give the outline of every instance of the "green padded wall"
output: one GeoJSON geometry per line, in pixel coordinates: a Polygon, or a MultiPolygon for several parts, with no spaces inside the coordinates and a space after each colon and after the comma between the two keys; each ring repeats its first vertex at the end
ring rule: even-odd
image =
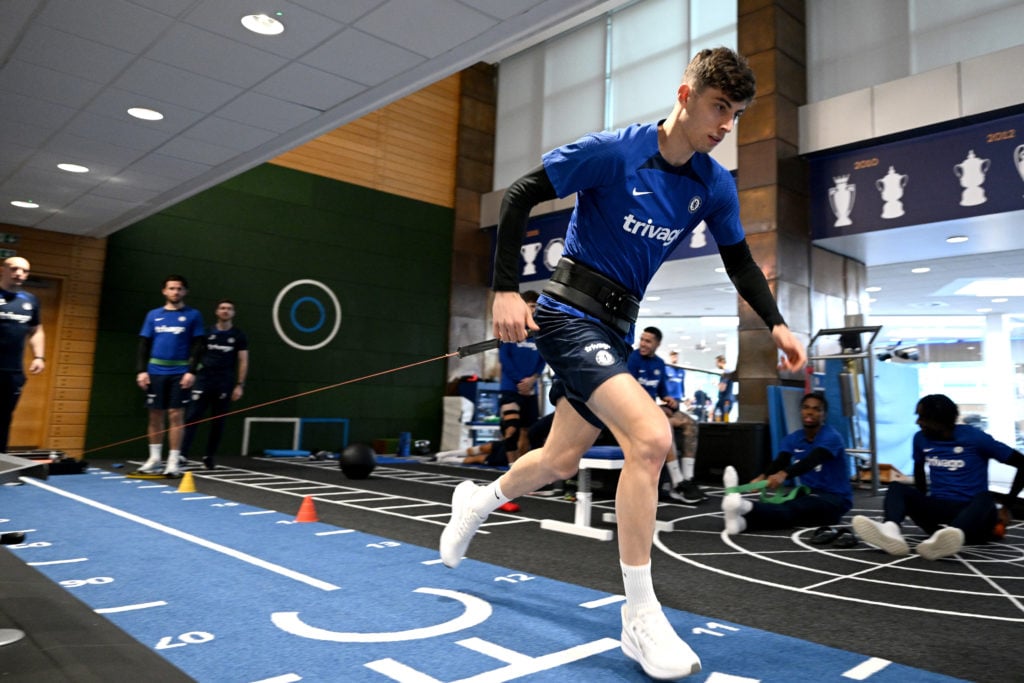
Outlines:
{"type": "MultiPolygon", "coordinates": [[[[146,453],[144,395],[134,384],[137,336],[146,311],[162,305],[161,284],[165,274],[181,274],[189,279],[188,304],[199,309],[210,326],[216,301],[227,297],[237,304],[236,324],[249,336],[251,365],[245,396],[234,408],[245,412],[229,417],[221,453],[239,454],[244,416],[347,417],[350,421],[350,442],[396,437],[402,431],[439,443],[446,363],[440,360],[393,372],[387,371],[447,354],[453,210],[267,164],[204,192],[110,236],[104,277],[86,457],[143,458],[146,453]],[[337,333],[330,338],[338,314],[330,293],[336,297],[341,314],[337,333]]],[[[282,425],[254,425],[251,450],[289,447],[289,431],[282,425]]],[[[311,426],[306,434],[319,441],[334,439],[331,428],[311,426]]],[[[191,455],[202,455],[206,432],[202,426],[191,455]]],[[[334,443],[302,443],[304,447],[334,449],[334,443]]]]}

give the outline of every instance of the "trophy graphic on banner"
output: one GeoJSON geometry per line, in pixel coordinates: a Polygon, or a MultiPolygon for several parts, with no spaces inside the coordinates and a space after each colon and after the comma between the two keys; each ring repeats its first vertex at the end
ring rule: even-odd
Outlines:
{"type": "Polygon", "coordinates": [[[907,174],[898,174],[891,165],[887,174],[882,178],[876,180],[876,187],[880,192],[884,203],[881,218],[886,219],[896,218],[905,214],[901,199],[909,178],[907,174]]]}
{"type": "Polygon", "coordinates": [[[521,255],[525,263],[522,272],[523,276],[535,275],[537,271],[535,263],[537,257],[542,247],[541,242],[535,242],[521,245],[521,255]]]}
{"type": "Polygon", "coordinates": [[[1014,151],[1014,164],[1023,182],[1024,180],[1024,144],[1017,147],[1014,151]]]}
{"type": "Polygon", "coordinates": [[[834,224],[835,227],[851,225],[850,215],[853,207],[856,191],[856,185],[848,183],[849,175],[833,177],[835,185],[828,190],[829,201],[833,212],[837,219],[834,224]]]}
{"type": "Polygon", "coordinates": [[[960,203],[961,206],[974,206],[979,205],[987,201],[984,189],[982,186],[985,180],[985,175],[990,165],[990,160],[978,158],[972,148],[964,161],[954,166],[954,172],[960,180],[963,190],[960,203]]]}

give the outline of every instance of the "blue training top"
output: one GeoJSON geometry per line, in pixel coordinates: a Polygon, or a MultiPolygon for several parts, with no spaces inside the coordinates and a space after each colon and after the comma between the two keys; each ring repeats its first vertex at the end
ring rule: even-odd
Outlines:
{"type": "MultiPolygon", "coordinates": [[[[499,359],[501,367],[500,391],[518,393],[517,383],[527,377],[540,374],[546,364],[537,350],[536,343],[531,338],[520,342],[503,342],[499,347],[499,359]]],[[[535,384],[533,393],[536,394],[537,385],[535,384]]]]}
{"type": "Polygon", "coordinates": [[[569,223],[563,254],[584,263],[620,283],[640,300],[657,270],[676,245],[704,221],[719,247],[735,244],[744,238],[735,181],[728,170],[706,154],[696,153],[680,168],[669,165],[658,152],[658,124],[648,123],[614,131],[588,134],[575,142],[550,151],[542,157],[545,170],[560,198],[576,193],[576,204],[569,223]]]}
{"type": "Polygon", "coordinates": [[[665,368],[666,386],[668,395],[680,402],[684,401],[685,391],[685,369],[666,364],[665,368]]]}
{"type": "Polygon", "coordinates": [[[823,448],[834,455],[817,467],[799,476],[799,482],[815,491],[821,491],[841,497],[848,505],[847,509],[853,505],[852,487],[850,481],[851,473],[843,439],[836,430],[827,424],[823,424],[812,441],[808,441],[802,428],[785,436],[778,450],[792,454],[791,465],[810,455],[814,449],[823,448]]]}
{"type": "Polygon", "coordinates": [[[987,433],[969,425],[957,424],[954,428],[952,441],[931,440],[920,431],[913,437],[913,458],[915,463],[922,462],[928,466],[929,494],[936,498],[957,501],[969,501],[977,494],[988,490],[988,458],[1005,463],[1014,451],[1011,447],[996,440],[987,433]]]}
{"type": "Polygon", "coordinates": [[[633,350],[627,360],[627,369],[654,400],[668,395],[665,372],[665,362],[657,356],[645,357],[637,350],[633,350]]]}
{"type": "Polygon", "coordinates": [[[151,339],[152,345],[147,371],[150,375],[173,375],[182,374],[188,370],[190,350],[194,339],[204,335],[204,328],[201,314],[197,309],[186,306],[181,309],[171,310],[163,307],[151,310],[144,320],[139,336],[151,339]]]}
{"type": "Polygon", "coordinates": [[[26,338],[30,331],[40,324],[38,300],[34,294],[25,291],[11,292],[0,290],[0,371],[14,373],[23,371],[23,357],[26,338]]]}

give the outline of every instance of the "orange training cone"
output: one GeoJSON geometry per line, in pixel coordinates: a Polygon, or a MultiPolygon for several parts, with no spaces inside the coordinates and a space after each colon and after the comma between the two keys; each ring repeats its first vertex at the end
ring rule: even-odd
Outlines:
{"type": "Polygon", "coordinates": [[[314,506],[312,496],[305,496],[295,519],[296,522],[319,522],[314,506]]]}
{"type": "Polygon", "coordinates": [[[191,471],[186,471],[183,475],[177,491],[183,493],[195,493],[196,491],[192,473],[191,471]]]}

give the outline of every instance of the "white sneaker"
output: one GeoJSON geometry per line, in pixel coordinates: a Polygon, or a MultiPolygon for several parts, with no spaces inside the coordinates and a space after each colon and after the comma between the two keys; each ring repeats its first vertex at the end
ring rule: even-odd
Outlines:
{"type": "Polygon", "coordinates": [[[181,471],[178,465],[177,459],[168,458],[167,462],[164,469],[163,474],[165,476],[175,476],[179,475],[181,471]]]}
{"type": "Polygon", "coordinates": [[[737,493],[732,493],[726,495],[723,499],[722,505],[725,521],[725,530],[728,535],[736,535],[742,533],[746,528],[746,521],[743,515],[751,510],[753,506],[752,502],[743,498],[741,494],[737,493]]]}
{"type": "Polygon", "coordinates": [[[162,459],[161,456],[155,456],[151,455],[143,465],[139,468],[138,472],[145,473],[155,473],[159,471],[162,463],[162,459]]]}
{"type": "Polygon", "coordinates": [[[443,563],[450,568],[456,568],[462,560],[473,536],[485,519],[477,514],[470,506],[471,500],[478,487],[472,482],[467,480],[456,486],[453,493],[452,502],[452,515],[440,538],[440,553],[443,563]]]}
{"type": "Polygon", "coordinates": [[[919,555],[928,560],[935,560],[956,554],[961,550],[965,540],[963,531],[959,528],[947,526],[936,531],[932,536],[918,544],[915,550],[919,555]]]}
{"type": "Polygon", "coordinates": [[[625,604],[621,608],[622,625],[621,638],[621,648],[624,654],[640,664],[645,673],[657,680],[672,680],[700,672],[701,664],[699,657],[693,651],[676,633],[660,607],[642,612],[628,621],[625,604]]]}
{"type": "Polygon", "coordinates": [[[880,523],[862,515],[852,517],[852,525],[857,535],[865,542],[875,546],[894,556],[906,556],[909,552],[909,547],[902,535],[899,525],[891,521],[880,523]]]}
{"type": "Polygon", "coordinates": [[[735,468],[731,465],[726,467],[723,473],[723,485],[725,489],[733,488],[738,486],[738,474],[735,468]]]}

